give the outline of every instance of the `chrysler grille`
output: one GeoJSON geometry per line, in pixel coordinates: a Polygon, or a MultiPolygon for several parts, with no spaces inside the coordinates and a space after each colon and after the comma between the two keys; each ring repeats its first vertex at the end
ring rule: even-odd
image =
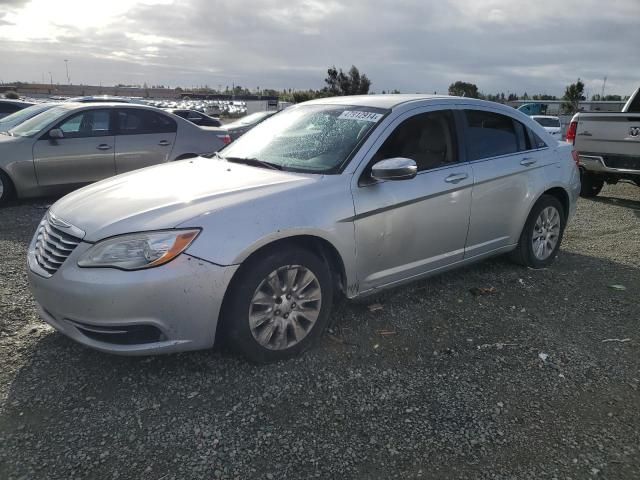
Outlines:
{"type": "Polygon", "coordinates": [[[35,249],[35,257],[37,262],[40,267],[50,274],[54,274],[80,242],[81,239],[61,230],[51,224],[47,218],[42,222],[37,234],[35,249]]]}

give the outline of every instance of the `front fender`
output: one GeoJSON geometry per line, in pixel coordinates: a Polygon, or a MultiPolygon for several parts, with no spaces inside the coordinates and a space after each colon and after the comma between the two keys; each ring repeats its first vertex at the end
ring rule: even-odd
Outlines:
{"type": "Polygon", "coordinates": [[[311,236],[324,240],[333,246],[343,261],[348,284],[355,283],[355,244],[353,223],[350,219],[354,216],[354,208],[349,188],[349,175],[335,175],[297,189],[288,190],[250,200],[237,205],[232,205],[206,214],[181,224],[180,227],[195,227],[202,228],[202,232],[187,250],[189,254],[219,265],[235,265],[240,264],[259,249],[278,240],[302,236],[311,236]]]}

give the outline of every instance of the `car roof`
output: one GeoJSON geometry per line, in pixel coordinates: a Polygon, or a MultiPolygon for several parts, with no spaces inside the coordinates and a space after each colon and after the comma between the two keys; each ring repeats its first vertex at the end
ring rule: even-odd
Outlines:
{"type": "Polygon", "coordinates": [[[532,115],[531,118],[540,118],[555,119],[559,120],[559,118],[558,116],[540,115],[532,115]]]}
{"type": "Polygon", "coordinates": [[[124,103],[132,103],[129,99],[121,97],[104,95],[104,96],[97,95],[99,96],[93,96],[75,97],[65,100],[69,102],[80,103],[109,103],[113,102],[124,103]]]}
{"type": "Polygon", "coordinates": [[[437,101],[456,102],[462,100],[471,100],[467,98],[444,95],[412,94],[375,94],[369,95],[344,96],[321,98],[305,102],[307,104],[319,104],[342,105],[358,106],[379,108],[392,109],[400,105],[412,102],[425,101],[437,101]]]}
{"type": "Polygon", "coordinates": [[[21,100],[13,99],[0,98],[0,102],[3,103],[17,105],[21,105],[30,106],[35,104],[32,102],[25,101],[21,100]]]}
{"type": "Polygon", "coordinates": [[[162,111],[166,113],[168,112],[164,109],[160,109],[160,108],[148,105],[131,103],[111,102],[63,102],[55,105],[68,109],[93,108],[131,108],[146,109],[156,111],[162,111]]]}

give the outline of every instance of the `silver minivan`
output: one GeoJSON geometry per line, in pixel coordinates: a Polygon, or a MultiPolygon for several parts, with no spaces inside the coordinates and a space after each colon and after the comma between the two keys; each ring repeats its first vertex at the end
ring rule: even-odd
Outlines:
{"type": "Polygon", "coordinates": [[[215,156],[148,168],[90,185],[57,201],[43,218],[28,250],[29,280],[43,319],[76,341],[106,352],[136,355],[208,348],[219,335],[250,359],[261,363],[289,357],[307,349],[326,329],[335,295],[355,298],[507,252],[516,262],[536,269],[550,265],[559,249],[565,227],[574,212],[581,182],[571,145],[558,143],[537,123],[511,107],[472,99],[442,96],[371,95],[320,99],[293,106],[255,127],[215,156]]]}

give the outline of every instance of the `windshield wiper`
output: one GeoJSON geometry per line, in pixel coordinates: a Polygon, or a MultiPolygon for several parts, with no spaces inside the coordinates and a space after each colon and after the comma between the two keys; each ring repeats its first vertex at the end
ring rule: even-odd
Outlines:
{"type": "Polygon", "coordinates": [[[229,157],[217,155],[220,158],[232,163],[237,163],[242,164],[259,167],[267,168],[277,170],[283,170],[283,167],[280,165],[260,160],[256,158],[229,157]]]}

